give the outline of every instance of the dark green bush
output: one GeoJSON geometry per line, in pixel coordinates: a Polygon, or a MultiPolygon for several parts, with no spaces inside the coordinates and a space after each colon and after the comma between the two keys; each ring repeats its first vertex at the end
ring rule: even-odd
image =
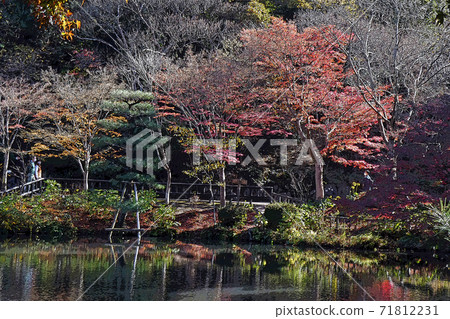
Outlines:
{"type": "Polygon", "coordinates": [[[72,237],[76,235],[76,229],[72,222],[72,220],[70,216],[67,215],[57,219],[46,218],[40,222],[40,223],[33,232],[38,233],[43,237],[48,238],[61,238],[63,237],[68,238],[72,237]]]}
{"type": "Polygon", "coordinates": [[[324,217],[325,211],[334,205],[330,199],[325,199],[324,201],[317,203],[305,203],[299,206],[291,203],[284,203],[282,202],[269,204],[266,208],[264,213],[264,217],[267,222],[267,228],[271,230],[285,230],[291,227],[293,227],[316,231],[324,227],[325,223],[324,217]]]}
{"type": "Polygon", "coordinates": [[[247,220],[247,216],[249,212],[253,211],[253,206],[248,204],[229,204],[223,207],[218,210],[218,215],[219,221],[223,226],[230,227],[236,227],[243,226],[247,220]]]}
{"type": "Polygon", "coordinates": [[[289,203],[285,203],[279,202],[281,203],[274,203],[267,205],[265,209],[264,216],[267,221],[267,228],[273,230],[277,230],[283,224],[287,223],[294,217],[299,215],[299,209],[296,205],[289,203]]]}
{"type": "Polygon", "coordinates": [[[11,193],[0,198],[0,228],[5,232],[17,233],[20,232],[25,232],[33,228],[36,222],[36,215],[31,213],[31,209],[24,205],[24,198],[15,193],[11,193]]]}

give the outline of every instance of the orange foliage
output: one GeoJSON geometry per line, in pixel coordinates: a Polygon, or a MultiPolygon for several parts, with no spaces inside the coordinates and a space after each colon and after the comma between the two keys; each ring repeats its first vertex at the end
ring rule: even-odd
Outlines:
{"type": "Polygon", "coordinates": [[[70,0],[28,0],[28,2],[33,11],[34,15],[41,26],[54,25],[58,26],[60,28],[62,37],[71,41],[74,35],[73,31],[81,28],[81,21],[69,18],[74,14],[65,7],[70,0]]]}

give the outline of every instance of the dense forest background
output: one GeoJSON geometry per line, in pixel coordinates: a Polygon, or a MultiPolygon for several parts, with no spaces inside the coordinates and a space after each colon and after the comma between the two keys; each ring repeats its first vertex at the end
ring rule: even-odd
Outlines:
{"type": "Polygon", "coordinates": [[[49,1],[3,0],[0,4],[0,126],[4,189],[10,183],[25,180],[27,162],[32,154],[42,158],[45,176],[154,181],[151,177],[132,171],[125,166],[124,141],[146,127],[174,137],[172,166],[159,171],[155,179],[163,184],[169,173],[174,181],[196,178],[223,182],[228,178],[242,177],[256,183],[277,186],[277,191],[308,200],[323,192],[322,196],[345,196],[364,186],[364,174],[370,174],[376,185],[369,188],[374,194],[362,204],[368,206],[382,199],[391,199],[383,207],[390,211],[392,205],[427,201],[448,196],[450,136],[448,126],[450,112],[449,3],[443,0],[272,0],[233,1],[225,0],[127,0],[49,1]],[[192,137],[228,139],[245,136],[256,143],[259,138],[284,137],[314,140],[325,160],[325,167],[277,165],[276,149],[260,148],[270,165],[231,165],[222,157],[220,167],[206,164],[198,168],[191,167],[186,152],[192,137]],[[322,190],[317,187],[318,173],[322,175],[322,190]]]}

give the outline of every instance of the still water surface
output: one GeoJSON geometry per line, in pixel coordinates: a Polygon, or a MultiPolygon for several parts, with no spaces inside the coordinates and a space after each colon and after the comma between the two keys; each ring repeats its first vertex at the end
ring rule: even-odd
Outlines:
{"type": "MultiPolygon", "coordinates": [[[[138,246],[131,246],[131,241],[112,245],[106,244],[104,239],[87,239],[74,242],[53,244],[38,242],[9,241],[0,243],[0,300],[112,300],[367,300],[371,299],[328,255],[320,251],[285,247],[263,246],[213,246],[193,244],[144,241],[138,246]]],[[[351,252],[330,250],[330,254],[375,300],[450,300],[449,270],[446,258],[436,259],[430,256],[351,252]]]]}

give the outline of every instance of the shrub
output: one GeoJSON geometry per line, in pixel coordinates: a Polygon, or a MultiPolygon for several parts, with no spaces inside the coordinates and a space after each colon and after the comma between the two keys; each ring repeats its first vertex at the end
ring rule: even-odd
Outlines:
{"type": "Polygon", "coordinates": [[[278,202],[280,203],[274,203],[267,205],[265,209],[264,216],[267,221],[267,227],[272,230],[276,230],[281,227],[286,226],[294,217],[299,215],[299,209],[296,205],[289,203],[278,202]]]}
{"type": "Polygon", "coordinates": [[[267,227],[272,230],[280,230],[282,231],[291,227],[295,227],[304,229],[317,231],[323,228],[325,224],[325,218],[324,220],[325,212],[334,205],[331,198],[328,198],[318,203],[305,203],[300,206],[294,204],[281,202],[269,204],[265,209],[264,216],[267,222],[267,227]]]}
{"type": "Polygon", "coordinates": [[[75,236],[76,233],[76,229],[72,222],[72,220],[70,216],[66,214],[55,217],[48,215],[43,216],[33,232],[38,233],[42,236],[46,238],[59,238],[64,237],[69,238],[75,236]]]}
{"type": "Polygon", "coordinates": [[[0,198],[0,228],[7,232],[11,232],[13,233],[20,232],[24,232],[30,230],[33,226],[35,222],[35,216],[32,214],[26,214],[29,206],[26,206],[22,197],[16,193],[12,193],[7,195],[0,198]]]}
{"type": "Polygon", "coordinates": [[[440,199],[439,205],[432,206],[429,212],[433,218],[435,222],[435,226],[434,226],[437,231],[442,232],[445,238],[450,242],[450,203],[447,203],[447,199],[440,199]]]}
{"type": "Polygon", "coordinates": [[[60,209],[70,209],[85,212],[91,217],[102,218],[109,218],[113,209],[117,207],[120,201],[120,197],[118,191],[114,190],[83,190],[74,193],[65,195],[61,201],[60,209]]]}
{"type": "Polygon", "coordinates": [[[156,192],[153,190],[144,190],[138,192],[138,204],[141,211],[148,211],[152,210],[156,203],[156,192]]]}
{"type": "Polygon", "coordinates": [[[175,210],[172,206],[168,206],[164,205],[159,207],[153,212],[152,216],[152,220],[155,224],[155,226],[159,229],[167,230],[173,227],[173,226],[177,226],[179,224],[175,221],[176,217],[175,214],[175,210]]]}
{"type": "Polygon", "coordinates": [[[99,218],[107,218],[111,216],[113,210],[117,207],[120,200],[120,196],[118,190],[89,190],[87,193],[87,202],[84,208],[88,210],[88,212],[91,216],[95,216],[99,218]]]}
{"type": "Polygon", "coordinates": [[[97,207],[98,206],[108,207],[110,208],[115,207],[120,200],[119,192],[116,190],[90,190],[88,194],[88,199],[89,201],[95,203],[97,207]]]}
{"type": "Polygon", "coordinates": [[[236,204],[232,203],[234,204],[229,204],[224,207],[221,207],[218,211],[218,215],[219,221],[223,226],[230,227],[239,227],[244,225],[247,219],[247,216],[249,212],[253,211],[253,206],[249,204],[236,204]]]}
{"type": "Polygon", "coordinates": [[[61,184],[53,180],[45,180],[44,183],[45,183],[45,187],[44,191],[40,197],[41,201],[52,200],[56,200],[61,198],[62,192],[61,184]]]}
{"type": "Polygon", "coordinates": [[[387,243],[385,239],[383,239],[378,235],[371,233],[367,233],[363,234],[359,234],[355,236],[351,236],[348,241],[349,241],[347,245],[345,246],[363,249],[371,249],[383,247],[387,245],[387,243]]]}
{"type": "Polygon", "coordinates": [[[10,194],[5,196],[0,199],[0,231],[6,234],[24,233],[37,234],[49,237],[73,236],[75,232],[75,228],[70,215],[55,208],[59,206],[62,195],[60,185],[50,180],[47,189],[42,195],[38,195],[31,197],[22,197],[17,194],[10,194]]]}

